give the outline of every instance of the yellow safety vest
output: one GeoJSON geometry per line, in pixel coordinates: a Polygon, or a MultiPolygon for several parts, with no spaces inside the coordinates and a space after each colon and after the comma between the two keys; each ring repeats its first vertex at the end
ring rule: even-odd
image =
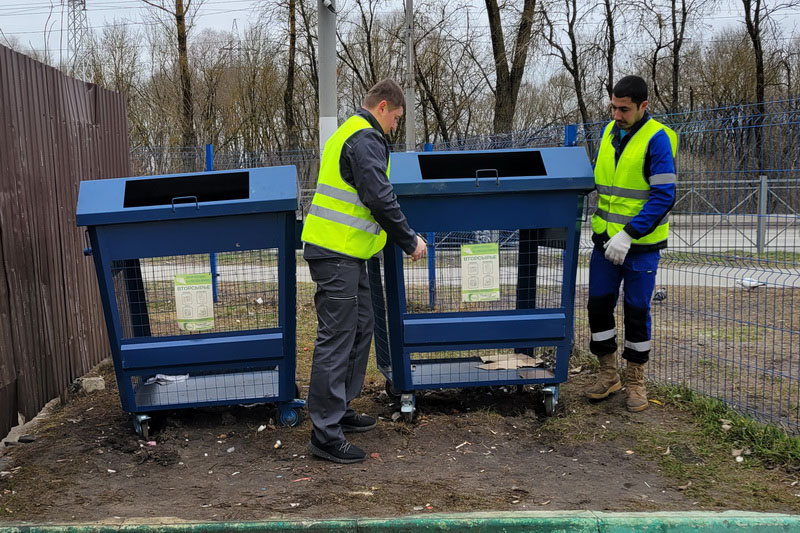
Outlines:
{"type": "MultiPolygon", "coordinates": [[[[387,239],[386,234],[374,218],[368,208],[360,201],[357,191],[342,178],[340,171],[340,157],[345,142],[358,131],[372,127],[367,120],[359,116],[352,116],[339,127],[325,144],[321,161],[317,186],[308,215],[304,224],[301,240],[339,253],[361,259],[368,259],[384,248],[387,239]]],[[[387,179],[389,171],[387,163],[387,179]]]]}
{"type": "MultiPolygon", "coordinates": [[[[616,164],[611,132],[614,122],[609,123],[604,131],[595,167],[595,182],[598,193],[598,207],[592,218],[592,231],[597,234],[607,233],[610,237],[617,233],[640,212],[649,197],[650,185],[644,177],[644,164],[649,142],[655,134],[662,130],[666,132],[670,140],[673,158],[677,156],[678,142],[677,132],[650,118],[629,140],[616,164]]],[[[633,240],[632,244],[651,245],[667,241],[669,225],[667,215],[652,232],[639,239],[633,240]]],[[[674,183],[674,175],[657,176],[650,176],[650,184],[668,183],[674,183]]]]}

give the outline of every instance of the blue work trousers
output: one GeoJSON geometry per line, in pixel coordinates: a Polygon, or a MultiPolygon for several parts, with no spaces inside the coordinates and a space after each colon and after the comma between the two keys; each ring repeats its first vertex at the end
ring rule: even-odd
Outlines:
{"type": "Polygon", "coordinates": [[[643,364],[648,361],[651,347],[651,326],[650,303],[654,289],[660,251],[629,252],[622,265],[615,265],[604,258],[604,250],[595,247],[590,260],[589,298],[587,307],[591,334],[590,351],[597,356],[601,356],[616,352],[618,346],[614,310],[618,300],[621,283],[623,284],[624,300],[624,329],[625,339],[622,357],[632,363],[643,364]]]}

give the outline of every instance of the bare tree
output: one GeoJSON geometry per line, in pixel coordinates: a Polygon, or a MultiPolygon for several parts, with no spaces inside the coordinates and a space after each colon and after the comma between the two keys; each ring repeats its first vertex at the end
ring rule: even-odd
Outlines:
{"type": "Polygon", "coordinates": [[[617,41],[616,36],[616,22],[618,7],[617,3],[613,0],[602,0],[603,10],[603,23],[604,31],[601,33],[603,41],[600,48],[605,57],[606,67],[605,85],[606,95],[610,96],[615,82],[614,69],[614,65],[617,41]]]}
{"type": "Polygon", "coordinates": [[[586,102],[585,91],[587,65],[591,60],[591,45],[579,36],[579,30],[584,19],[591,11],[592,7],[580,12],[577,0],[559,0],[543,7],[541,12],[545,22],[544,37],[552,49],[551,54],[557,58],[570,75],[572,79],[580,120],[585,124],[591,121],[586,102]],[[564,25],[563,36],[556,33],[556,28],[564,25]],[[563,19],[553,16],[557,11],[563,19]]]}
{"type": "MultiPolygon", "coordinates": [[[[139,0],[146,4],[159,9],[174,17],[176,26],[177,47],[180,75],[180,81],[182,100],[182,145],[187,148],[197,146],[197,141],[194,126],[194,104],[192,94],[192,87],[188,56],[186,17],[191,7],[192,0],[179,0],[175,0],[174,10],[166,7],[167,0],[139,0]]],[[[194,162],[187,162],[187,170],[193,170],[194,162]]]]}
{"type": "Polygon", "coordinates": [[[468,11],[432,2],[421,6],[415,15],[415,75],[420,107],[424,138],[428,142],[449,142],[457,138],[484,131],[473,131],[477,123],[473,116],[481,114],[486,115],[483,101],[489,92],[485,81],[489,77],[482,68],[490,57],[487,52],[480,50],[480,38],[471,28],[471,18],[468,11]]]}
{"type": "Polygon", "coordinates": [[[503,133],[510,132],[513,127],[513,121],[519,90],[524,74],[528,51],[532,42],[534,18],[536,6],[536,0],[524,0],[522,10],[519,15],[515,38],[509,66],[509,58],[501,20],[501,10],[496,0],[485,0],[494,60],[496,81],[495,88],[494,123],[494,133],[503,133]]]}
{"type": "Polygon", "coordinates": [[[645,0],[636,5],[640,16],[640,27],[650,38],[653,44],[646,59],[651,80],[653,99],[665,112],[675,113],[684,103],[681,99],[682,68],[684,56],[684,49],[690,37],[692,29],[700,29],[704,17],[718,5],[719,0],[668,0],[665,4],[645,0]],[[662,69],[662,50],[666,54],[663,58],[669,65],[662,69]]]}

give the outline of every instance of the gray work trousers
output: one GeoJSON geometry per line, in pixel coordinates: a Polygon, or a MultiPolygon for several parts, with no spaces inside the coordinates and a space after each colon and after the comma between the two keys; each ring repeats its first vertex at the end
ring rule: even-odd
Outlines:
{"type": "Polygon", "coordinates": [[[340,425],[341,418],[354,414],[348,404],[360,394],[365,377],[373,331],[374,321],[366,261],[345,258],[308,259],[311,276],[317,287],[314,299],[318,322],[317,335],[313,357],[307,405],[314,435],[321,444],[328,444],[346,440],[340,425]]]}

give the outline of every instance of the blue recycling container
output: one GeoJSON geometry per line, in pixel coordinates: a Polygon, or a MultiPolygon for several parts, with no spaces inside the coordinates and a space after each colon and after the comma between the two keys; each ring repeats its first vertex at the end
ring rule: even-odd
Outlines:
{"type": "Polygon", "coordinates": [[[239,170],[99,180],[81,182],[77,208],[77,225],[86,227],[87,243],[86,253],[94,259],[122,408],[133,415],[134,430],[146,439],[150,430],[150,414],[160,410],[202,406],[275,402],[278,407],[278,421],[285,425],[297,425],[304,402],[299,400],[295,380],[296,354],[295,211],[297,207],[296,167],[290,166],[239,170]]]}
{"type": "Polygon", "coordinates": [[[401,398],[401,412],[410,420],[415,410],[415,390],[531,384],[542,385],[545,412],[552,415],[558,402],[558,384],[566,381],[573,338],[575,286],[581,219],[586,194],[594,188],[593,171],[584,147],[558,147],[536,149],[401,153],[391,154],[391,181],[410,226],[428,240],[428,259],[412,262],[395,244],[386,245],[382,262],[377,258],[370,263],[378,367],[387,379],[387,392],[401,398]]]}

